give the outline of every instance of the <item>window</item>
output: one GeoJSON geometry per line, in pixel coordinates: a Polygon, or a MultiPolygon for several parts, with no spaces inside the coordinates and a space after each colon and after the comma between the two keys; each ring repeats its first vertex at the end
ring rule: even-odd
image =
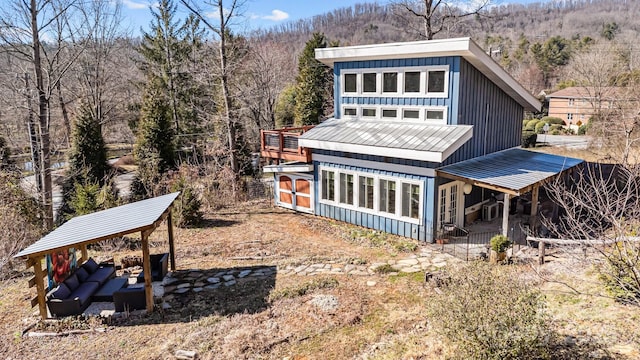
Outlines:
{"type": "Polygon", "coordinates": [[[567,116],[567,120],[569,120],[569,121],[573,120],[573,113],[568,113],[567,116]]]}
{"type": "Polygon", "coordinates": [[[343,112],[344,116],[357,116],[357,109],[355,108],[344,108],[343,112]]]}
{"type": "Polygon", "coordinates": [[[406,119],[418,119],[420,118],[420,114],[419,110],[403,110],[403,118],[406,119]]]}
{"type": "Polygon", "coordinates": [[[340,191],[340,200],[339,202],[344,204],[353,205],[354,203],[354,175],[350,174],[340,173],[340,183],[339,187],[340,191]]]}
{"type": "Polygon", "coordinates": [[[402,216],[417,219],[419,218],[420,190],[420,186],[413,184],[402,183],[402,216]]]}
{"type": "Polygon", "coordinates": [[[396,190],[396,182],[390,180],[380,179],[379,184],[380,197],[379,200],[379,211],[383,212],[395,214],[396,190]]]}
{"type": "Polygon", "coordinates": [[[376,109],[374,108],[363,108],[362,111],[362,116],[365,117],[376,117],[376,109]]]}
{"type": "Polygon", "coordinates": [[[404,75],[404,92],[407,93],[416,93],[420,92],[420,72],[405,72],[404,75]]]}
{"type": "Polygon", "coordinates": [[[427,71],[427,93],[445,93],[445,77],[446,75],[444,70],[436,70],[432,71],[427,71]]]}
{"type": "Polygon", "coordinates": [[[347,93],[356,93],[357,91],[357,74],[345,74],[344,77],[344,92],[347,93]]]}
{"type": "Polygon", "coordinates": [[[396,93],[398,90],[398,73],[394,72],[390,73],[383,73],[383,92],[386,93],[396,93]]]}
{"type": "Polygon", "coordinates": [[[426,110],[426,119],[427,121],[431,121],[444,122],[444,110],[426,110]]]}
{"type": "Polygon", "coordinates": [[[574,104],[574,99],[568,99],[568,106],[573,106],[574,104]]]}
{"type": "Polygon", "coordinates": [[[364,73],[363,76],[363,92],[366,93],[373,93],[377,92],[377,74],[375,73],[364,73]]]}
{"type": "Polygon", "coordinates": [[[371,177],[359,176],[358,183],[359,181],[359,201],[358,206],[363,208],[372,209],[374,208],[374,179],[371,177]]]}
{"type": "Polygon", "coordinates": [[[382,117],[385,118],[397,118],[397,110],[393,109],[383,109],[382,112],[382,117]]]}
{"type": "Polygon", "coordinates": [[[335,182],[334,184],[335,176],[334,171],[322,170],[321,177],[322,175],[322,194],[321,196],[323,200],[334,201],[335,199],[335,182]]]}

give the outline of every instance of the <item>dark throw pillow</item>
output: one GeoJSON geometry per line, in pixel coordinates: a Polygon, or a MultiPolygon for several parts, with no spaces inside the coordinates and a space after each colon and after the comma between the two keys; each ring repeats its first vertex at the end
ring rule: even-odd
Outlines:
{"type": "Polygon", "coordinates": [[[75,273],[80,283],[84,283],[89,277],[90,275],[84,267],[80,267],[75,273]]]}
{"type": "Polygon", "coordinates": [[[71,293],[71,292],[67,286],[63,283],[62,283],[58,285],[58,287],[53,290],[51,294],[51,298],[58,299],[64,299],[68,298],[71,293]]]}
{"type": "Polygon", "coordinates": [[[92,259],[94,258],[89,258],[83,265],[88,272],[92,274],[93,273],[99,268],[99,265],[92,259]]]}
{"type": "Polygon", "coordinates": [[[79,287],[80,283],[75,273],[74,274],[70,276],[65,280],[64,279],[64,284],[67,286],[70,291],[73,291],[79,287]]]}

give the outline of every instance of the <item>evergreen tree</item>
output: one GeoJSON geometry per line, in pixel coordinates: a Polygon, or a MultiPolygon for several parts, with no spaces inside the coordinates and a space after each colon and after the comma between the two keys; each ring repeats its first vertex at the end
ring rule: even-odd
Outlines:
{"type": "Polygon", "coordinates": [[[138,179],[132,185],[132,195],[136,198],[146,198],[156,195],[153,189],[160,179],[162,174],[176,167],[175,142],[175,134],[172,127],[171,109],[166,97],[161,89],[151,83],[146,90],[143,100],[140,119],[138,127],[137,139],[134,151],[134,156],[138,164],[138,179]]]}
{"type": "Polygon", "coordinates": [[[315,59],[315,48],[327,48],[327,42],[323,33],[314,33],[311,39],[307,42],[299,60],[296,91],[295,122],[295,126],[318,124],[323,114],[325,101],[325,88],[329,80],[327,73],[327,67],[315,59]]]}
{"type": "MultiPolygon", "coordinates": [[[[177,6],[170,0],[161,0],[158,5],[157,10],[152,10],[153,20],[150,26],[150,33],[143,32],[143,40],[137,51],[144,57],[140,67],[147,79],[147,84],[154,83],[166,98],[174,132],[178,134],[192,134],[200,132],[200,125],[196,110],[204,91],[196,86],[192,75],[196,62],[195,55],[202,46],[202,38],[203,32],[197,18],[191,15],[183,22],[174,19],[177,6]]],[[[188,137],[181,137],[188,143],[192,143],[188,137]]]]}

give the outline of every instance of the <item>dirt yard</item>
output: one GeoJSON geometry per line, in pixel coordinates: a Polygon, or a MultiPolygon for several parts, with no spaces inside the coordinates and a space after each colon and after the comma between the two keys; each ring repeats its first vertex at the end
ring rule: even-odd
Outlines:
{"type": "MultiPolygon", "coordinates": [[[[37,321],[36,310],[28,305],[36,290],[26,288],[30,274],[0,284],[0,350],[7,359],[87,358],[95,359],[173,359],[177,350],[195,351],[200,359],[436,359],[448,357],[447,347],[437,335],[431,332],[424,310],[433,290],[424,284],[424,271],[380,273],[370,270],[381,263],[402,264],[429,264],[423,268],[457,266],[462,262],[406,239],[386,235],[324,219],[272,207],[267,201],[248,203],[207,215],[203,226],[192,229],[176,229],[177,266],[180,274],[195,272],[212,274],[249,269],[274,269],[261,276],[238,278],[235,284],[197,292],[189,291],[181,295],[170,295],[163,300],[172,307],[165,310],[159,308],[151,315],[137,315],[124,319],[68,319],[63,322],[36,326],[31,331],[54,331],[101,328],[105,331],[55,337],[29,337],[22,332],[37,321]]],[[[613,358],[640,359],[640,311],[636,308],[626,307],[600,296],[578,295],[556,281],[560,280],[589,293],[600,291],[593,275],[587,267],[581,270],[550,256],[550,262],[536,274],[532,267],[524,265],[522,269],[541,279],[539,283],[546,294],[557,331],[572,341],[594,341],[605,347],[613,358]]],[[[90,255],[99,258],[115,257],[115,261],[127,255],[140,255],[135,238],[90,249],[90,255]]],[[[152,235],[152,253],[168,252],[166,231],[161,228],[152,235]]]]}

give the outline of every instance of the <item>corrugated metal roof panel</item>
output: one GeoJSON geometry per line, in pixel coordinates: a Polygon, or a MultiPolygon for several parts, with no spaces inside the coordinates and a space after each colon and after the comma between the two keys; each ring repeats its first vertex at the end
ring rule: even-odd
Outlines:
{"type": "Polygon", "coordinates": [[[180,193],[176,192],[166,195],[136,202],[73,218],[25,249],[19,252],[15,257],[20,257],[56,249],[70,247],[76,244],[88,242],[94,239],[107,238],[115,234],[130,233],[150,226],[159,219],[180,193]]]}
{"type": "Polygon", "coordinates": [[[305,146],[305,140],[311,140],[329,143],[337,143],[366,146],[382,147],[393,149],[408,149],[429,152],[445,152],[451,146],[466,135],[472,130],[472,125],[436,125],[425,123],[391,122],[360,120],[348,120],[330,119],[310,130],[300,137],[300,146],[305,146]]]}
{"type": "Polygon", "coordinates": [[[444,173],[478,182],[519,192],[534,184],[560,173],[583,162],[583,160],[549,154],[530,151],[518,148],[513,148],[439,168],[438,171],[444,173]]]}

